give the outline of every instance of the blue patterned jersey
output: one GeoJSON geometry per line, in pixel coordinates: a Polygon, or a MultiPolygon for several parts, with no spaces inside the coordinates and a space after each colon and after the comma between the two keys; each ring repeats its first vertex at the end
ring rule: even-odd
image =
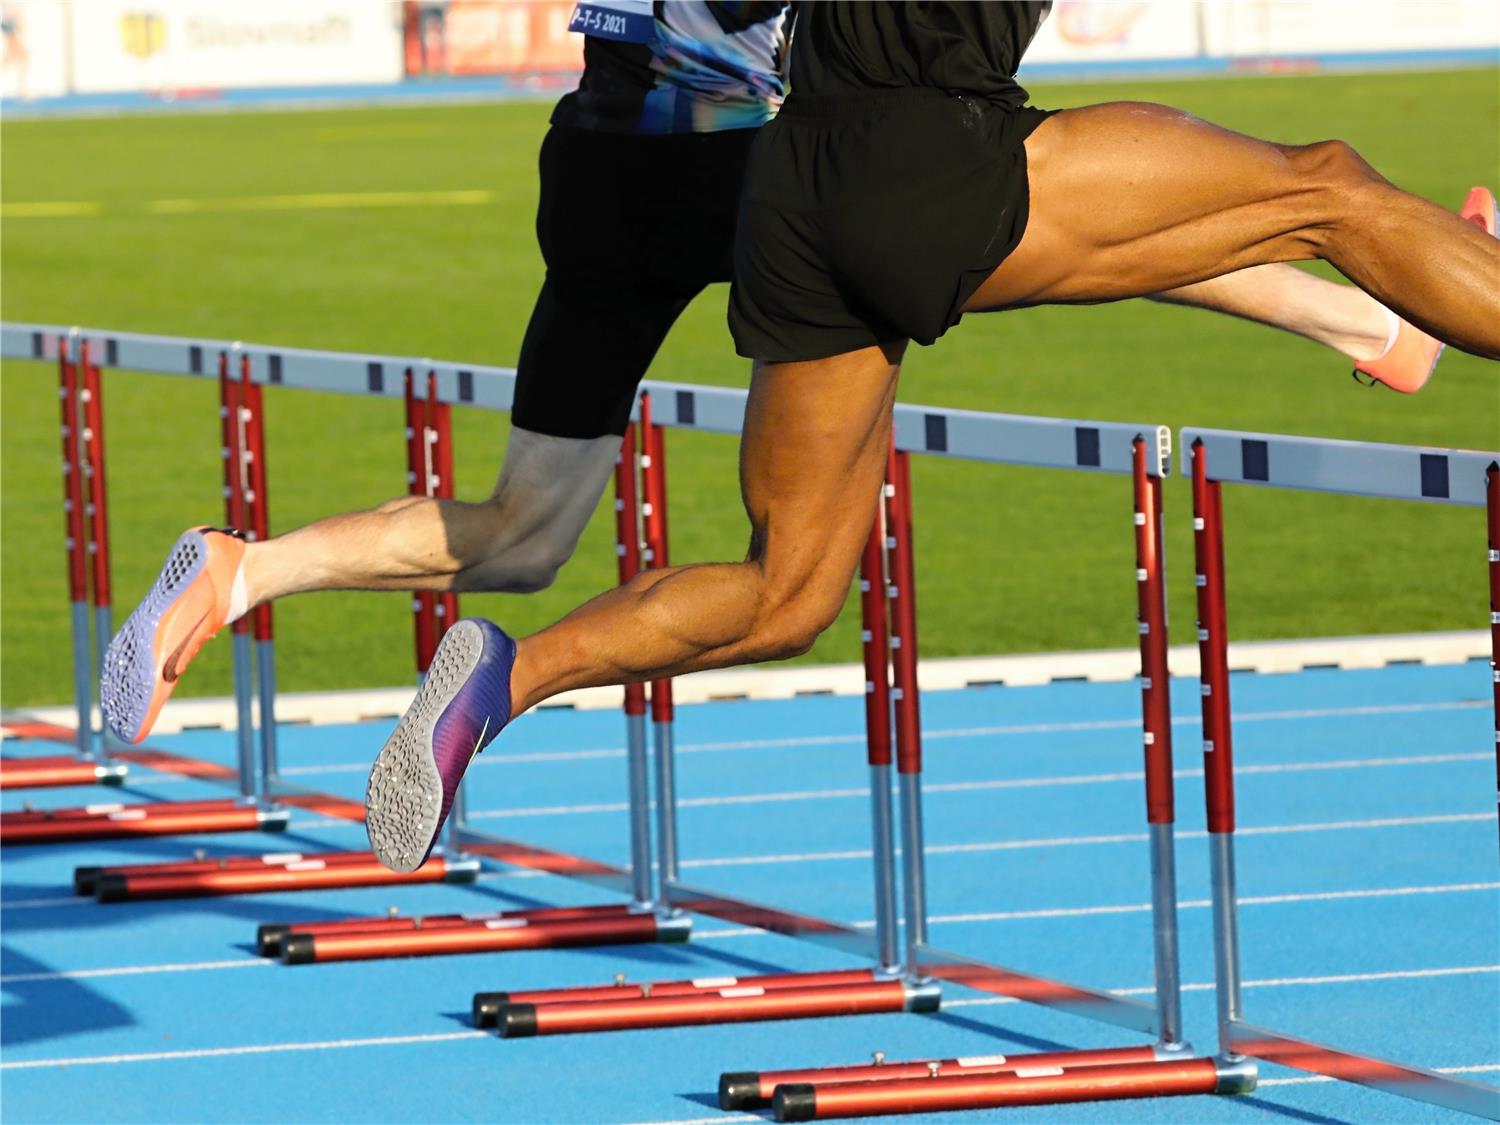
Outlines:
{"type": "Polygon", "coordinates": [[[613,132],[648,134],[700,133],[759,127],[774,116],[785,93],[782,69],[786,46],[787,2],[776,0],[582,0],[573,12],[572,29],[585,34],[585,69],[577,90],[561,99],[552,116],[553,124],[613,132]]]}

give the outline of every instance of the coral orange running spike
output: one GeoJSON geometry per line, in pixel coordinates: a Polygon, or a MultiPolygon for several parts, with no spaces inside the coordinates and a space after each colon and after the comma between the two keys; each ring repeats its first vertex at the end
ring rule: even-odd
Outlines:
{"type": "Polygon", "coordinates": [[[1479,226],[1492,236],[1496,236],[1500,223],[1500,208],[1493,193],[1483,186],[1475,186],[1470,190],[1460,211],[1461,217],[1479,226]]]}
{"type": "Polygon", "coordinates": [[[185,532],[175,544],[151,589],[112,640],[105,654],[100,696],[105,721],[116,736],[133,744],[145,739],[180,676],[201,646],[227,623],[231,609],[232,593],[246,545],[238,532],[200,527],[185,532]]]}
{"type": "MultiPolygon", "coordinates": [[[[1375,360],[1356,363],[1355,371],[1402,393],[1414,393],[1425,385],[1445,348],[1440,342],[1402,319],[1399,324],[1396,338],[1386,354],[1375,360]]],[[[1477,225],[1494,237],[1497,232],[1497,206],[1495,196],[1483,185],[1472,187],[1459,211],[1460,217],[1477,225]]]]}

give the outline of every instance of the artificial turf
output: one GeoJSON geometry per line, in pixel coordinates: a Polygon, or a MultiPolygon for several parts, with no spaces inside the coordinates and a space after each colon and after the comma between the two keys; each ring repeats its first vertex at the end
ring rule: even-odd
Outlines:
{"type": "MultiPolygon", "coordinates": [[[[0,127],[0,259],[3,319],[511,364],[543,269],[532,233],[536,151],[550,112],[546,104],[510,104],[8,121],[0,127]],[[400,205],[224,210],[211,201],[249,197],[368,192],[469,192],[400,205]],[[86,203],[80,215],[28,217],[17,203],[86,203]]],[[[1103,307],[1040,309],[969,319],[936,346],[908,353],[902,400],[1033,414],[1209,426],[1472,448],[1500,446],[1500,403],[1493,365],[1450,352],[1431,387],[1414,399],[1356,386],[1343,359],[1314,345],[1225,317],[1138,301],[1103,307]]],[[[934,655],[1126,646],[1135,638],[1129,492],[1120,479],[919,460],[916,478],[923,653],[934,655]]],[[[1232,630],[1241,638],[1475,628],[1485,620],[1483,519],[1475,511],[1286,493],[1234,491],[1227,502],[1232,630]]],[[[1231,127],[1289,144],[1342,137],[1400,186],[1455,206],[1471,184],[1500,180],[1500,71],[1482,70],[1032,87],[1036,104],[1060,107],[1128,97],[1170,103],[1231,127]]],[[[62,700],[70,683],[54,373],[42,365],[6,362],[0,387],[0,702],[9,707],[62,700]]],[[[123,614],[145,590],[172,539],[187,524],[221,521],[216,403],[211,387],[163,377],[105,374],[116,600],[123,614]]],[[[268,392],[271,530],[284,531],[336,510],[372,505],[405,490],[400,405],[273,390],[268,392]]],[[[404,682],[412,674],[406,598],[347,593],[289,599],[278,608],[281,686],[304,690],[404,682]]],[[[674,561],[738,557],[745,547],[732,440],[677,433],[670,440],[674,561]]],[[[613,581],[611,529],[602,513],[554,588],[535,596],[466,596],[464,606],[525,632],[544,625],[613,581]]],[[[657,377],[743,386],[748,370],[729,345],[722,285],[702,295],[672,332],[652,371],[657,377]]],[[[476,498],[490,489],[507,436],[503,415],[455,411],[459,495],[476,498]]],[[[1187,491],[1179,479],[1166,493],[1176,639],[1191,639],[1192,593],[1187,491]]],[[[227,691],[227,645],[210,645],[180,691],[215,695],[227,691]]],[[[805,659],[853,660],[856,626],[847,614],[805,659]]]]}

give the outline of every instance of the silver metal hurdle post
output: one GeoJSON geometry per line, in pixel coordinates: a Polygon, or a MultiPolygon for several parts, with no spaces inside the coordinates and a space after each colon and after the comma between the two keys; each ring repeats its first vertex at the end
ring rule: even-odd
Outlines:
{"type": "MultiPolygon", "coordinates": [[[[626,718],[627,762],[630,826],[630,855],[633,902],[640,907],[652,907],[655,902],[650,813],[651,794],[650,765],[645,728],[646,692],[643,684],[629,684],[624,689],[624,711],[626,718]]],[[[616,545],[618,580],[622,586],[632,580],[641,570],[641,551],[640,508],[637,465],[637,425],[628,423],[616,461],[615,480],[616,545]]]]}

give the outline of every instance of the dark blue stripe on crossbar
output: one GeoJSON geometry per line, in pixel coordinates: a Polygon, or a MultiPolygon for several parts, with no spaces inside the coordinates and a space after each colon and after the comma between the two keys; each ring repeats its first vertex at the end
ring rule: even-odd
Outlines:
{"type": "Polygon", "coordinates": [[[473,384],[473,372],[461,369],[458,373],[458,397],[460,402],[473,402],[474,397],[473,384]]]}
{"type": "Polygon", "coordinates": [[[677,391],[676,396],[677,422],[681,425],[694,425],[696,419],[695,398],[692,392],[684,391],[677,391]]]}
{"type": "Polygon", "coordinates": [[[1448,456],[1440,454],[1421,454],[1420,459],[1421,487],[1421,496],[1429,498],[1441,498],[1445,499],[1450,497],[1449,466],[1448,456]]]}
{"type": "Polygon", "coordinates": [[[1253,439],[1243,439],[1241,443],[1242,447],[1242,478],[1247,481],[1269,481],[1269,451],[1267,442],[1253,439]]]}
{"type": "Polygon", "coordinates": [[[189,348],[189,369],[192,374],[203,374],[203,357],[201,345],[191,345],[189,348]]]}
{"type": "Polygon", "coordinates": [[[947,418],[941,415],[927,414],[924,418],[925,431],[924,438],[924,448],[930,452],[946,452],[948,447],[947,418]]]}
{"type": "Polygon", "coordinates": [[[378,362],[368,362],[367,367],[367,382],[368,390],[372,393],[382,393],[384,389],[383,365],[378,362]]]}
{"type": "Polygon", "coordinates": [[[1092,427],[1076,427],[1075,432],[1075,454],[1076,464],[1081,467],[1097,467],[1101,466],[1100,435],[1099,429],[1092,427]]]}
{"type": "Polygon", "coordinates": [[[32,353],[34,358],[42,358],[44,354],[44,338],[42,332],[32,332],[32,353]]]}
{"type": "Polygon", "coordinates": [[[268,378],[270,383],[280,385],[283,381],[283,374],[282,357],[278,354],[273,353],[268,356],[268,378]]]}
{"type": "Polygon", "coordinates": [[[108,338],[105,343],[106,363],[107,366],[114,367],[118,365],[118,341],[112,338],[108,338]]]}

